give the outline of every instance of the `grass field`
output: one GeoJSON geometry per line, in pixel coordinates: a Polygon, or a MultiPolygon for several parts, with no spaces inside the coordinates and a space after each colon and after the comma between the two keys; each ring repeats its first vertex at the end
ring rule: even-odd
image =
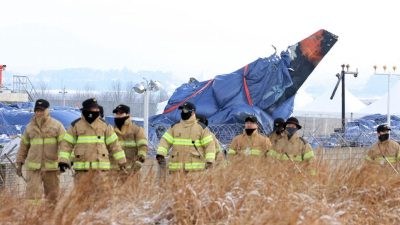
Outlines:
{"type": "Polygon", "coordinates": [[[362,160],[349,158],[338,160],[334,163],[330,160],[323,160],[321,151],[317,161],[318,172],[317,176],[311,176],[304,169],[300,174],[290,162],[283,163],[251,158],[233,158],[228,166],[221,165],[208,171],[188,174],[175,174],[160,176],[156,163],[151,163],[143,171],[141,175],[132,176],[127,178],[102,174],[91,174],[78,186],[65,188],[56,206],[33,206],[8,191],[4,191],[0,198],[0,224],[203,224],[400,224],[400,177],[389,167],[365,166],[362,160]]]}

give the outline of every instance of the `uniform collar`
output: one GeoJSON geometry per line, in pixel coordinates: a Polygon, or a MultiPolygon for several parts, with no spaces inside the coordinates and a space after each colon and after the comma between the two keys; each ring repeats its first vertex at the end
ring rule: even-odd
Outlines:
{"type": "Polygon", "coordinates": [[[390,139],[386,140],[382,142],[378,140],[378,144],[385,145],[389,143],[390,139]]]}
{"type": "Polygon", "coordinates": [[[181,122],[185,127],[193,125],[196,121],[197,123],[197,119],[195,117],[191,117],[187,120],[181,120],[181,122]]]}
{"type": "Polygon", "coordinates": [[[129,127],[133,125],[132,120],[131,122],[131,117],[129,116],[125,121],[122,127],[121,126],[121,130],[116,126],[114,126],[114,128],[115,132],[120,134],[124,134],[128,131],[129,127]]]}
{"type": "Polygon", "coordinates": [[[259,133],[258,130],[257,128],[250,136],[247,135],[245,129],[243,129],[243,133],[242,134],[247,137],[253,137],[258,136],[259,133]]]}
{"type": "Polygon", "coordinates": [[[44,117],[44,121],[42,125],[41,123],[41,125],[37,123],[36,117],[35,115],[31,118],[31,122],[36,126],[40,128],[44,126],[49,122],[51,117],[50,116],[49,112],[48,111],[48,109],[46,109],[47,111],[43,116],[44,117]]]}
{"type": "Polygon", "coordinates": [[[94,127],[103,120],[101,118],[99,115],[91,124],[87,122],[83,115],[81,115],[81,120],[82,120],[89,125],[89,126],[94,127]]]}
{"type": "Polygon", "coordinates": [[[285,135],[288,140],[290,141],[294,140],[292,141],[299,139],[298,131],[292,135],[292,136],[289,140],[289,137],[287,131],[285,131],[285,135]]]}

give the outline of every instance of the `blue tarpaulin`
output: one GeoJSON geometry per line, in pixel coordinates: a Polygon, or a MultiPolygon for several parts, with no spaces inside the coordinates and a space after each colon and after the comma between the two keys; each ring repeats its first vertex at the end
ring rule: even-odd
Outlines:
{"type": "Polygon", "coordinates": [[[274,54],[266,58],[260,58],[231,73],[222,75],[217,75],[214,79],[200,82],[193,79],[177,88],[168,102],[163,114],[157,115],[151,118],[151,124],[153,127],[164,126],[168,126],[179,121],[180,117],[178,107],[188,100],[197,106],[197,113],[206,116],[210,124],[232,124],[243,123],[246,116],[250,115],[254,115],[258,118],[261,129],[265,132],[270,132],[272,127],[272,120],[278,117],[287,118],[292,114],[295,94],[317,65],[327,53],[337,40],[336,36],[324,30],[320,30],[309,37],[292,46],[280,54],[274,54]]]}
{"type": "MultiPolygon", "coordinates": [[[[33,115],[33,103],[21,103],[8,105],[0,104],[0,134],[15,135],[23,133],[27,125],[31,119],[33,115]]],[[[80,117],[80,111],[72,108],[55,107],[50,110],[50,115],[54,118],[58,120],[63,124],[65,128],[69,127],[71,122],[80,117]]]]}
{"type": "MultiPolygon", "coordinates": [[[[197,92],[198,94],[187,100],[197,105],[197,113],[204,115],[208,118],[209,123],[227,124],[238,123],[242,123],[245,117],[250,114],[255,115],[259,118],[261,124],[270,124],[273,117],[265,112],[277,99],[279,99],[286,88],[292,85],[292,81],[288,69],[290,59],[287,52],[283,52],[280,57],[275,54],[267,58],[261,58],[251,63],[246,67],[229,74],[215,76],[215,79],[202,82],[196,81],[184,84],[176,90],[170,99],[166,108],[166,111],[197,92]],[[245,77],[251,99],[249,103],[243,83],[245,77]]],[[[152,122],[161,121],[172,123],[180,120],[180,115],[178,110],[174,110],[170,113],[160,115],[152,118],[152,122]]],[[[279,116],[287,117],[292,113],[293,105],[293,101],[289,100],[281,106],[286,109],[279,116]]]]}

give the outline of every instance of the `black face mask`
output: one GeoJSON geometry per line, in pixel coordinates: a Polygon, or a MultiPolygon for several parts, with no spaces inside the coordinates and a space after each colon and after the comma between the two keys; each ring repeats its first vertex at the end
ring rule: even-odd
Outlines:
{"type": "Polygon", "coordinates": [[[289,139],[296,133],[298,129],[297,128],[289,127],[285,129],[287,130],[289,139]]]}
{"type": "Polygon", "coordinates": [[[256,129],[252,128],[247,128],[249,129],[245,129],[246,134],[249,136],[251,136],[256,129]]]}
{"type": "Polygon", "coordinates": [[[89,124],[93,123],[100,114],[100,112],[96,112],[84,110],[83,109],[82,113],[85,119],[89,124]]]}
{"type": "Polygon", "coordinates": [[[125,122],[129,117],[130,116],[125,116],[127,117],[116,118],[115,116],[114,121],[115,125],[121,130],[121,129],[125,122]]]}
{"type": "Polygon", "coordinates": [[[379,141],[383,142],[384,141],[388,140],[389,138],[389,133],[385,134],[383,134],[378,137],[379,141]]]}
{"type": "Polygon", "coordinates": [[[192,113],[191,111],[187,112],[186,113],[182,111],[181,114],[182,121],[183,120],[187,120],[191,117],[192,113]]]}
{"type": "Polygon", "coordinates": [[[284,131],[284,127],[282,126],[277,126],[279,127],[274,127],[274,129],[275,133],[279,135],[284,131]]]}

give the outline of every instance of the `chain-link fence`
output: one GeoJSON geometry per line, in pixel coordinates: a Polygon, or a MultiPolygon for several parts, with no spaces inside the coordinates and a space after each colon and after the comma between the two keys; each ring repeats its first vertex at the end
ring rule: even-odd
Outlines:
{"type": "MultiPolygon", "coordinates": [[[[364,158],[369,145],[376,141],[376,136],[371,135],[371,133],[361,133],[358,137],[358,141],[364,141],[365,144],[360,147],[352,146],[352,141],[347,137],[341,133],[332,133],[328,135],[325,135],[318,132],[317,126],[307,126],[307,123],[310,123],[308,118],[304,119],[300,117],[300,123],[303,124],[303,128],[300,133],[307,141],[311,143],[314,148],[315,153],[318,159],[331,162],[332,163],[345,160],[353,160],[360,161],[364,158]]],[[[0,174],[2,174],[3,181],[0,181],[0,185],[4,188],[13,192],[19,195],[23,195],[26,186],[25,182],[16,175],[15,168],[9,161],[5,159],[4,153],[2,159],[0,156],[0,174]]],[[[232,139],[243,132],[244,124],[212,124],[208,127],[215,135],[222,145],[223,149],[227,150],[232,139]]],[[[143,172],[144,170],[146,175],[148,171],[158,171],[158,166],[154,159],[159,140],[169,127],[160,125],[156,127],[152,127],[149,136],[149,148],[148,159],[145,165],[143,165],[143,172]]],[[[69,170],[67,173],[61,174],[60,179],[62,188],[66,188],[72,184],[73,172],[69,170]]],[[[322,121],[333,122],[338,122],[334,118],[330,118],[327,120],[320,119],[312,121],[312,123],[317,124],[322,121]]],[[[16,151],[12,151],[7,153],[11,160],[15,162],[15,155],[16,151]]],[[[263,130],[260,132],[266,134],[263,130]]]]}

